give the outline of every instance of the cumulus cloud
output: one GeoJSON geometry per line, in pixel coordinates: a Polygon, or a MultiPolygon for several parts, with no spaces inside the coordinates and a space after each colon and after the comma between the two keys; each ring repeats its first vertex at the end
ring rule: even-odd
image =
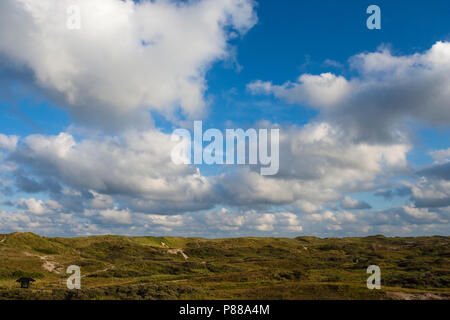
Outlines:
{"type": "Polygon", "coordinates": [[[443,225],[448,224],[449,220],[450,196],[450,191],[449,162],[446,162],[446,150],[436,150],[431,153],[435,159],[435,163],[418,170],[415,173],[409,180],[403,180],[397,181],[392,189],[384,189],[376,191],[375,195],[382,196],[391,201],[395,197],[403,197],[407,198],[409,203],[405,206],[388,210],[395,215],[399,216],[410,223],[418,224],[422,225],[426,224],[443,225]]]}
{"type": "Polygon", "coordinates": [[[82,198],[89,202],[90,207],[100,209],[111,205],[114,200],[108,196],[115,196],[129,207],[153,213],[167,213],[207,208],[211,206],[213,187],[206,177],[201,175],[196,167],[178,166],[172,163],[170,156],[173,145],[169,136],[156,130],[143,132],[130,132],[120,137],[104,136],[82,140],[77,142],[73,136],[67,133],[61,133],[55,136],[33,135],[26,137],[18,148],[9,155],[9,160],[22,166],[28,174],[28,179],[44,182],[47,177],[51,177],[63,185],[74,190],[61,195],[66,201],[80,202],[78,198],[82,198]]]}
{"type": "Polygon", "coordinates": [[[417,208],[412,205],[407,205],[383,210],[370,211],[364,210],[351,211],[328,210],[318,213],[301,215],[300,218],[303,222],[304,229],[308,230],[308,233],[319,235],[328,234],[326,235],[347,236],[377,234],[384,234],[388,236],[407,236],[417,234],[424,234],[428,235],[443,234],[447,232],[450,225],[450,207],[439,209],[417,208]]]}
{"type": "Polygon", "coordinates": [[[289,82],[282,85],[274,85],[270,82],[263,82],[258,80],[249,84],[247,87],[250,92],[254,94],[272,94],[290,103],[297,104],[305,104],[314,107],[332,107],[342,102],[349,95],[352,88],[351,84],[343,77],[328,73],[324,73],[319,75],[304,74],[299,77],[295,83],[289,82]]]}
{"type": "Polygon", "coordinates": [[[443,207],[450,206],[450,180],[439,180],[429,179],[422,177],[417,181],[410,184],[411,194],[412,192],[411,198],[415,205],[420,208],[433,207],[443,207]]]}
{"type": "Polygon", "coordinates": [[[405,156],[410,148],[409,143],[387,144],[370,144],[356,139],[337,126],[327,122],[313,122],[303,127],[283,127],[280,133],[280,172],[274,176],[261,176],[257,167],[234,168],[220,175],[206,177],[194,166],[174,165],[170,158],[173,143],[168,135],[155,130],[141,131],[130,131],[118,136],[103,135],[86,138],[77,138],[66,132],[55,135],[32,135],[21,138],[15,149],[5,152],[5,164],[18,169],[8,172],[14,179],[8,182],[17,188],[30,187],[32,181],[42,187],[36,189],[49,195],[51,200],[44,201],[37,198],[24,199],[11,203],[18,211],[3,215],[4,231],[14,227],[56,234],[64,230],[71,234],[97,234],[101,233],[202,235],[208,236],[300,234],[327,235],[360,235],[374,232],[390,234],[410,234],[443,230],[448,223],[448,180],[419,175],[416,180],[402,181],[391,193],[409,195],[411,203],[406,206],[383,211],[372,211],[367,203],[350,198],[345,195],[365,191],[380,192],[380,181],[387,181],[410,169],[405,156]],[[341,201],[341,210],[335,205],[341,201]]]}
{"type": "Polygon", "coordinates": [[[435,125],[450,125],[450,42],[437,42],[428,51],[405,56],[395,56],[388,50],[383,48],[376,52],[358,54],[350,59],[350,65],[359,75],[349,79],[330,73],[325,73],[318,75],[305,74],[300,76],[297,81],[276,85],[258,80],[248,84],[248,90],[255,94],[271,94],[278,98],[290,103],[317,108],[329,120],[345,126],[362,140],[387,142],[399,140],[398,131],[394,129],[403,123],[405,119],[435,125]]]}
{"type": "Polygon", "coordinates": [[[355,209],[371,209],[372,207],[367,203],[366,202],[351,198],[352,197],[345,196],[341,203],[342,208],[350,210],[355,209]]]}
{"type": "Polygon", "coordinates": [[[381,144],[370,144],[356,140],[337,127],[329,123],[315,122],[301,128],[295,127],[287,127],[280,129],[280,170],[277,175],[269,177],[262,176],[255,170],[247,168],[215,178],[215,182],[223,187],[231,204],[246,205],[291,204],[311,212],[327,203],[339,201],[345,194],[349,193],[373,190],[377,185],[377,179],[385,178],[408,169],[406,155],[410,148],[408,142],[389,145],[381,144]]]}
{"type": "Polygon", "coordinates": [[[311,222],[322,224],[327,230],[332,231],[339,231],[343,230],[343,225],[351,223],[356,223],[357,219],[355,214],[346,211],[340,212],[326,211],[322,213],[316,213],[306,216],[306,220],[313,221],[311,222]]]}
{"type": "Polygon", "coordinates": [[[239,211],[234,212],[224,208],[220,210],[209,211],[203,214],[205,218],[205,222],[210,230],[215,230],[218,232],[227,232],[233,234],[247,234],[254,232],[270,233],[275,232],[298,233],[302,231],[302,226],[296,214],[289,212],[274,212],[270,213],[253,210],[239,211]]]}
{"type": "Polygon", "coordinates": [[[127,209],[120,210],[117,208],[111,208],[113,209],[95,210],[85,210],[84,215],[88,217],[93,217],[94,219],[98,219],[104,224],[132,224],[132,219],[130,211],[127,209]]]}
{"type": "Polygon", "coordinates": [[[404,184],[399,186],[392,189],[382,189],[378,190],[373,194],[376,196],[382,197],[386,199],[387,200],[391,200],[395,197],[401,197],[410,196],[411,194],[411,190],[408,186],[408,184],[404,184]]]}
{"type": "Polygon", "coordinates": [[[86,235],[110,233],[125,234],[151,234],[158,235],[170,233],[176,235],[192,235],[209,237],[228,236],[245,236],[257,234],[264,236],[285,234],[296,235],[302,233],[302,226],[297,215],[289,212],[232,211],[224,208],[172,216],[135,213],[115,208],[110,209],[97,211],[93,210],[86,211],[83,215],[60,213],[49,216],[37,215],[31,215],[20,211],[12,213],[0,211],[0,232],[27,231],[57,235],[63,233],[67,235],[86,235]]]}
{"type": "MultiPolygon", "coordinates": [[[[449,189],[449,172],[448,150],[437,150],[430,153],[436,163],[417,170],[412,169],[407,160],[407,153],[412,148],[405,120],[440,126],[448,126],[450,122],[450,42],[437,42],[428,51],[405,56],[396,56],[383,47],[376,52],[359,54],[349,59],[351,67],[357,74],[351,78],[324,72],[319,75],[303,74],[295,81],[278,85],[268,81],[257,80],[247,85],[248,91],[253,94],[271,95],[286,102],[319,109],[319,119],[299,129],[290,130],[280,141],[280,171],[278,175],[269,179],[254,176],[256,186],[262,184],[283,186],[283,195],[287,202],[295,201],[290,207],[303,215],[304,227],[322,233],[348,234],[363,232],[410,234],[448,228],[449,189]],[[363,191],[370,191],[389,200],[396,196],[405,197],[408,205],[380,211],[372,211],[368,203],[344,195],[363,191]],[[394,182],[394,189],[386,188],[391,178],[402,176],[412,177],[407,181],[394,182]],[[340,201],[342,212],[332,202],[344,198],[340,201]]],[[[238,190],[242,191],[245,187],[240,185],[238,190]]],[[[250,193],[246,199],[251,199],[250,193]]]]}
{"type": "Polygon", "coordinates": [[[430,152],[430,154],[437,164],[442,164],[450,162],[450,148],[447,149],[437,150],[430,152]]]}
{"type": "Polygon", "coordinates": [[[15,149],[18,141],[18,137],[13,135],[14,136],[9,136],[2,134],[0,134],[0,149],[13,150],[15,149]]]}
{"type": "Polygon", "coordinates": [[[407,167],[406,154],[411,146],[407,144],[384,145],[356,142],[338,128],[328,123],[317,122],[301,127],[286,127],[281,129],[280,144],[280,172],[274,177],[262,177],[256,167],[235,168],[223,175],[204,177],[195,166],[173,164],[170,157],[174,145],[169,136],[157,130],[129,131],[119,136],[104,135],[79,139],[66,132],[55,135],[30,135],[20,140],[19,146],[8,154],[7,160],[20,168],[14,172],[15,186],[23,191],[36,192],[48,192],[69,211],[103,210],[118,206],[120,210],[124,209],[151,214],[175,214],[210,209],[216,205],[224,205],[242,207],[269,207],[273,205],[287,205],[311,212],[319,211],[323,205],[340,201],[347,193],[372,190],[377,179],[407,167]]]}
{"type": "Polygon", "coordinates": [[[122,125],[129,118],[136,126],[143,117],[142,110],[156,110],[170,115],[180,107],[186,116],[198,116],[205,107],[204,93],[207,87],[205,73],[214,61],[226,58],[230,54],[228,40],[237,34],[245,34],[257,21],[253,0],[172,1],[168,0],[145,1],[93,0],[79,0],[74,4],[80,8],[81,27],[78,31],[67,28],[68,15],[66,10],[75,3],[70,0],[55,1],[51,0],[5,0],[0,2],[0,52],[18,69],[29,69],[32,73],[36,84],[41,88],[45,89],[76,117],[86,122],[95,121],[110,125],[122,125]]]}
{"type": "Polygon", "coordinates": [[[56,211],[63,209],[63,207],[57,202],[53,200],[48,200],[44,202],[44,201],[38,199],[32,198],[27,199],[22,198],[12,202],[17,208],[22,209],[26,212],[36,215],[41,215],[50,214],[56,211]]]}
{"type": "Polygon", "coordinates": [[[411,196],[411,201],[419,208],[437,208],[450,206],[450,162],[448,158],[448,149],[444,149],[442,150],[436,150],[430,153],[435,161],[432,165],[429,165],[422,168],[415,173],[415,178],[413,181],[401,182],[405,187],[409,188],[411,196]]]}
{"type": "MultiPolygon", "coordinates": [[[[439,215],[435,212],[433,212],[426,208],[418,208],[410,206],[403,206],[402,208],[403,214],[413,219],[416,223],[419,221],[430,221],[439,220],[439,215]]],[[[447,221],[442,221],[445,222],[449,222],[447,221]]]]}
{"type": "Polygon", "coordinates": [[[429,178],[438,179],[450,180],[450,161],[445,162],[441,161],[443,162],[438,162],[434,164],[421,169],[416,173],[420,176],[424,176],[429,178]]]}
{"type": "Polygon", "coordinates": [[[450,219],[450,207],[436,209],[418,208],[410,205],[379,211],[356,210],[352,212],[337,210],[325,210],[314,213],[297,213],[286,211],[242,210],[225,208],[194,212],[171,216],[139,213],[113,207],[103,210],[86,210],[83,214],[55,212],[50,215],[43,215],[31,214],[25,211],[8,212],[0,211],[0,232],[29,231],[51,235],[87,235],[100,234],[163,235],[167,234],[185,236],[222,237],[259,235],[264,236],[296,236],[304,234],[319,236],[357,236],[382,233],[386,235],[407,236],[418,234],[430,235],[444,233],[448,230],[450,219]]]}

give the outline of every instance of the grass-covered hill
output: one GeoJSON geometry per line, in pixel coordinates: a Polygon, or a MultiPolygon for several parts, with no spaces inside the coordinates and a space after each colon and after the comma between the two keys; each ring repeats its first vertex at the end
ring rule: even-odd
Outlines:
{"type": "Polygon", "coordinates": [[[29,233],[14,233],[0,236],[0,299],[405,299],[450,298],[450,237],[388,238],[381,236],[339,239],[335,238],[321,239],[312,237],[284,238],[242,238],[209,240],[197,238],[102,236],[95,236],[83,238],[48,238],[29,233]],[[82,275],[81,290],[70,291],[66,287],[66,268],[71,265],[80,265],[82,275]],[[366,283],[368,276],[366,270],[369,265],[377,265],[381,267],[382,290],[367,290],[366,283]],[[36,280],[30,289],[20,289],[15,280],[21,277],[31,277],[36,280]]]}

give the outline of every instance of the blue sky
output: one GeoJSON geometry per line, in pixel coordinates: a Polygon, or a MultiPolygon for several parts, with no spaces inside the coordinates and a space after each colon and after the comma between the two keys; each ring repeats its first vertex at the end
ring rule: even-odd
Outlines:
{"type": "Polygon", "coordinates": [[[0,232],[29,231],[52,235],[79,235],[105,233],[190,235],[210,237],[252,235],[294,236],[300,234],[323,236],[365,235],[379,233],[394,235],[449,234],[450,184],[447,178],[450,158],[450,82],[448,74],[450,57],[450,5],[448,1],[259,1],[241,0],[126,2],[94,0],[100,9],[94,12],[87,0],[79,0],[81,30],[69,30],[66,26],[68,1],[45,0],[44,10],[26,0],[28,6],[8,0],[1,4],[0,61],[0,146],[2,150],[0,232]],[[202,120],[205,128],[229,128],[278,127],[282,137],[280,174],[274,177],[260,177],[249,167],[200,166],[200,177],[194,166],[176,167],[168,163],[168,147],[171,131],[181,126],[189,128],[194,120],[202,120]],[[367,7],[373,3],[381,7],[381,31],[366,28],[367,7]],[[12,11],[25,22],[10,18],[12,11]],[[145,49],[134,45],[144,39],[145,49]]]}

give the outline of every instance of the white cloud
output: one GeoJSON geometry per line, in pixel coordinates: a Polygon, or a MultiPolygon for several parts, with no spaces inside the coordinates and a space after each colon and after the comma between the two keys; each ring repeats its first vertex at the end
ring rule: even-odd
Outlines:
{"type": "Polygon", "coordinates": [[[407,143],[387,144],[371,144],[356,141],[344,131],[329,123],[311,123],[301,128],[293,127],[288,127],[280,129],[280,171],[276,176],[266,177],[259,175],[256,170],[243,169],[231,174],[218,177],[213,181],[225,188],[229,200],[232,204],[247,205],[278,204],[292,204],[298,208],[302,201],[309,204],[307,211],[314,212],[315,207],[320,207],[326,203],[339,201],[345,194],[373,190],[377,184],[377,179],[387,178],[397,172],[407,171],[408,165],[406,156],[411,146],[407,143]]]}
{"type": "Polygon", "coordinates": [[[439,218],[438,214],[434,212],[430,212],[428,209],[424,208],[417,208],[409,206],[403,206],[404,213],[409,216],[415,219],[422,220],[435,220],[439,218]]]}
{"type": "Polygon", "coordinates": [[[103,223],[107,224],[111,223],[116,224],[132,224],[132,218],[131,214],[128,209],[120,210],[117,208],[111,208],[113,209],[97,210],[99,211],[93,210],[85,210],[84,215],[88,217],[92,217],[100,219],[103,223]]]}
{"type": "Polygon", "coordinates": [[[114,205],[114,198],[108,195],[102,194],[100,194],[92,190],[90,190],[90,192],[93,196],[91,200],[89,202],[89,207],[95,209],[105,209],[114,205]]]}
{"type": "Polygon", "coordinates": [[[366,202],[357,200],[347,196],[342,200],[341,205],[344,209],[371,209],[371,206],[367,203],[366,202]]]}
{"type": "Polygon", "coordinates": [[[303,200],[299,200],[294,203],[293,207],[302,212],[307,213],[313,213],[322,210],[322,206],[312,203],[308,201],[303,200]]]}
{"type": "MultiPolygon", "coordinates": [[[[28,213],[32,223],[39,223],[33,230],[67,230],[74,234],[122,233],[131,234],[166,234],[217,236],[235,236],[256,234],[273,235],[281,234],[295,235],[301,232],[318,235],[354,235],[363,232],[381,232],[381,226],[393,224],[402,229],[410,223],[418,224],[429,232],[442,229],[446,222],[442,209],[428,211],[439,215],[440,219],[419,219],[399,208],[388,212],[375,213],[367,210],[351,212],[337,210],[336,203],[344,199],[342,207],[351,209],[362,208],[354,199],[344,197],[348,194],[376,190],[383,179],[388,179],[408,168],[406,155],[410,147],[408,143],[388,144],[372,144],[355,140],[338,126],[325,122],[315,122],[302,127],[284,127],[280,139],[281,171],[274,177],[262,177],[256,168],[237,168],[221,175],[205,177],[193,166],[174,166],[170,159],[172,144],[170,136],[155,130],[142,132],[130,131],[118,136],[101,135],[78,140],[66,132],[56,135],[32,135],[21,139],[17,148],[7,154],[8,161],[20,168],[28,178],[40,184],[47,183],[45,179],[51,177],[61,188],[47,189],[52,200],[45,202],[36,199],[27,206],[23,203],[22,211],[13,214],[24,219],[28,213]],[[67,225],[67,220],[61,213],[73,215],[72,223],[67,225]],[[227,209],[217,210],[211,208],[226,205],[227,209]]],[[[408,188],[418,188],[412,194],[417,198],[441,197],[441,193],[448,189],[444,184],[429,194],[424,194],[430,187],[416,183],[408,188]]],[[[26,222],[5,218],[5,225],[26,228],[26,222]]]]}
{"type": "Polygon", "coordinates": [[[45,202],[45,206],[46,204],[47,208],[53,211],[60,211],[64,209],[64,208],[61,204],[54,200],[48,200],[46,201],[45,202]]]}
{"type": "Polygon", "coordinates": [[[450,180],[434,179],[430,179],[425,177],[421,177],[416,181],[404,184],[410,187],[412,198],[416,206],[421,208],[428,207],[445,207],[450,205],[450,180]]]}
{"type": "MultiPolygon", "coordinates": [[[[170,136],[155,130],[141,132],[129,132],[119,137],[104,136],[85,139],[78,142],[69,134],[61,133],[56,136],[32,135],[24,138],[21,145],[10,157],[12,161],[30,168],[28,178],[35,177],[38,181],[50,176],[59,183],[74,189],[87,192],[91,190],[90,206],[98,209],[110,206],[113,200],[110,196],[117,196],[129,206],[135,207],[137,211],[156,210],[152,213],[158,213],[174,211],[187,211],[193,208],[207,208],[211,206],[213,189],[208,179],[202,176],[196,168],[187,166],[178,166],[172,163],[170,156],[174,143],[170,141],[170,136]]],[[[75,193],[66,197],[78,197],[75,193]]]]}
{"type": "Polygon", "coordinates": [[[77,117],[85,121],[101,121],[122,124],[128,117],[137,123],[143,114],[138,112],[140,108],[157,110],[170,115],[179,106],[187,116],[198,116],[205,106],[204,94],[207,87],[204,74],[215,60],[227,58],[229,51],[228,38],[237,32],[244,35],[257,21],[253,0],[171,1],[167,0],[145,1],[140,2],[111,0],[79,0],[75,3],[81,9],[81,30],[69,30],[66,26],[68,18],[67,8],[75,4],[72,0],[2,0],[0,4],[0,52],[7,56],[19,68],[26,67],[32,70],[38,85],[63,97],[65,106],[77,117]]]}
{"type": "Polygon", "coordinates": [[[18,140],[18,136],[9,136],[2,134],[0,134],[0,149],[13,150],[16,148],[18,140]]]}
{"type": "Polygon", "coordinates": [[[227,232],[238,235],[247,234],[252,232],[275,233],[283,232],[286,233],[297,233],[302,231],[302,226],[296,214],[288,212],[272,212],[270,213],[253,210],[243,211],[234,211],[223,208],[220,210],[214,210],[202,213],[196,215],[196,221],[204,221],[210,231],[217,230],[221,232],[227,232]]]}
{"type": "Polygon", "coordinates": [[[318,108],[327,121],[339,124],[362,140],[370,142],[377,141],[385,143],[399,140],[398,127],[402,125],[404,120],[411,120],[436,125],[450,125],[450,42],[436,42],[427,52],[404,56],[393,56],[389,50],[383,49],[376,52],[359,54],[350,59],[351,65],[359,74],[351,79],[329,73],[325,73],[318,75],[305,74],[300,76],[296,82],[287,82],[281,85],[277,85],[259,80],[253,82],[248,85],[248,89],[255,94],[271,94],[280,99],[292,103],[318,108]]]}
{"type": "Polygon", "coordinates": [[[450,162],[450,148],[447,149],[437,150],[430,152],[430,154],[435,161],[435,162],[439,164],[446,163],[450,162]]]}
{"type": "Polygon", "coordinates": [[[319,75],[303,74],[294,83],[288,82],[280,86],[267,82],[257,81],[250,83],[247,87],[253,94],[263,93],[268,94],[272,93],[277,97],[293,104],[304,104],[315,107],[331,107],[337,105],[349,96],[351,90],[353,89],[351,85],[344,77],[335,75],[330,73],[324,73],[319,75]]]}
{"type": "Polygon", "coordinates": [[[277,211],[269,212],[262,210],[216,209],[207,211],[193,212],[174,216],[134,213],[125,209],[111,208],[103,210],[86,210],[82,215],[75,213],[65,214],[42,215],[30,214],[25,211],[9,212],[0,211],[0,232],[29,231],[50,235],[85,235],[100,234],[159,235],[199,236],[216,238],[236,236],[297,236],[303,234],[319,236],[357,236],[382,233],[388,235],[405,236],[417,234],[431,235],[436,234],[445,234],[448,230],[450,218],[450,206],[439,210],[419,208],[410,205],[383,211],[357,211],[353,212],[328,210],[316,213],[297,214],[285,211],[277,211]]]}
{"type": "Polygon", "coordinates": [[[43,201],[38,199],[32,198],[24,199],[26,198],[22,198],[13,202],[17,208],[22,209],[27,213],[38,215],[42,215],[49,214],[55,211],[61,210],[62,206],[57,202],[53,200],[43,201]]]}

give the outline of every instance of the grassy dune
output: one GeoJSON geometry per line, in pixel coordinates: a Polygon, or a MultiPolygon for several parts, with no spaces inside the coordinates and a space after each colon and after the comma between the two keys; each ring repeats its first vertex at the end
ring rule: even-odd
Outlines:
{"type": "Polygon", "coordinates": [[[312,237],[284,238],[249,238],[209,240],[197,238],[104,236],[95,236],[83,238],[48,238],[29,233],[14,233],[0,236],[0,299],[403,299],[448,298],[450,294],[450,237],[389,238],[377,236],[363,238],[321,239],[312,237]],[[380,266],[382,273],[382,290],[368,290],[366,286],[366,267],[373,264],[380,266]],[[82,290],[68,291],[65,282],[68,277],[64,270],[70,265],[81,266],[82,280],[82,290]],[[19,289],[15,280],[23,276],[28,276],[37,280],[29,290],[19,289]]]}

